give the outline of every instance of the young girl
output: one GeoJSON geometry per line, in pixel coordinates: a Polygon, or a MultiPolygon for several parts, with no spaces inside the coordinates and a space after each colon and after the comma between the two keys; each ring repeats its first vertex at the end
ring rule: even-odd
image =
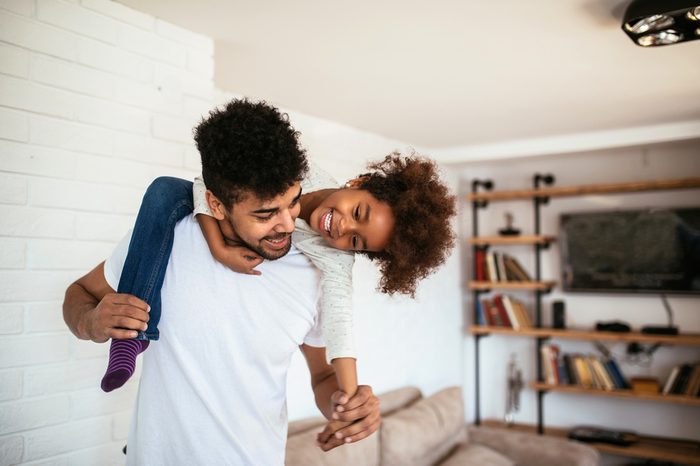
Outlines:
{"type": "MultiPolygon", "coordinates": [[[[291,241],[321,271],[321,324],[329,362],[334,366],[340,389],[351,397],[358,388],[352,334],[352,269],[355,253],[362,253],[379,264],[382,275],[379,286],[382,292],[414,295],[417,282],[431,273],[443,262],[453,243],[453,236],[449,223],[455,212],[454,198],[440,181],[434,163],[419,157],[403,157],[395,153],[369,166],[370,172],[350,181],[341,189],[330,177],[312,165],[302,184],[301,211],[291,241]]],[[[206,188],[200,179],[193,183],[175,178],[159,178],[148,188],[138,215],[118,292],[136,294],[151,305],[148,329],[135,340],[113,340],[110,349],[110,362],[102,382],[103,390],[110,391],[123,385],[134,371],[136,356],[148,346],[148,340],[158,340],[157,324],[160,318],[160,292],[172,244],[173,229],[178,220],[194,211],[214,258],[238,272],[260,274],[253,268],[263,260],[256,253],[241,245],[227,245],[205,199],[206,188]]]]}

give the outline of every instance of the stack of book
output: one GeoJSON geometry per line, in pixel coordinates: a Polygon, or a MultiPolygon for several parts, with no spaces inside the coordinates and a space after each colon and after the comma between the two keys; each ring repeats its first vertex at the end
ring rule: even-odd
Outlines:
{"type": "Polygon", "coordinates": [[[693,364],[684,364],[676,366],[673,368],[669,377],[664,385],[662,392],[664,394],[676,394],[690,396],[700,396],[700,362],[693,364]]]}
{"type": "Polygon", "coordinates": [[[492,282],[507,281],[532,281],[531,277],[517,260],[508,254],[494,251],[490,253],[483,249],[478,249],[475,254],[476,274],[475,280],[480,281],[488,281],[492,282]]]}
{"type": "Polygon", "coordinates": [[[485,298],[477,302],[477,308],[479,323],[481,325],[496,326],[512,328],[518,330],[525,328],[529,328],[533,326],[524,304],[515,298],[507,295],[496,294],[491,298],[485,298]]]}
{"type": "Polygon", "coordinates": [[[576,385],[586,388],[607,390],[628,389],[630,385],[623,375],[615,360],[611,358],[607,359],[593,355],[573,354],[561,354],[558,345],[548,344],[541,347],[543,370],[545,377],[545,382],[551,385],[576,385]]]}

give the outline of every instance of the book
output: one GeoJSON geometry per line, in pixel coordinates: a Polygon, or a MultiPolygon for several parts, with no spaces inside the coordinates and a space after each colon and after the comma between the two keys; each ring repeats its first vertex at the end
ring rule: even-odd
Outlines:
{"type": "Polygon", "coordinates": [[[494,295],[493,300],[494,304],[498,311],[498,315],[500,316],[501,324],[506,327],[512,327],[512,323],[511,323],[504,305],[503,300],[501,295],[494,295]]]}
{"type": "Polygon", "coordinates": [[[505,266],[503,259],[503,253],[495,253],[496,263],[498,272],[499,280],[500,281],[509,281],[505,266]]]}
{"type": "Polygon", "coordinates": [[[565,361],[563,356],[560,356],[557,361],[559,383],[563,385],[570,385],[571,383],[570,378],[569,380],[568,372],[565,361]]]}
{"type": "Polygon", "coordinates": [[[498,279],[494,257],[494,253],[489,251],[486,255],[486,268],[488,280],[492,282],[498,281],[498,279]]]}
{"type": "Polygon", "coordinates": [[[692,368],[691,364],[682,364],[679,373],[675,382],[671,390],[671,394],[684,394],[685,390],[692,368]]]}
{"type": "Polygon", "coordinates": [[[482,305],[485,310],[485,314],[487,321],[490,326],[501,326],[503,325],[501,321],[500,316],[497,309],[494,304],[487,299],[485,297],[482,301],[482,305]]]}
{"type": "Polygon", "coordinates": [[[549,349],[550,357],[550,361],[553,384],[557,385],[560,384],[560,380],[558,368],[558,362],[560,351],[559,347],[556,345],[550,345],[549,349]]]}
{"type": "Polygon", "coordinates": [[[481,302],[477,300],[476,303],[477,325],[483,326],[486,325],[486,320],[483,307],[481,302]]]}
{"type": "Polygon", "coordinates": [[[518,260],[511,256],[507,256],[509,257],[513,267],[517,270],[517,274],[521,277],[522,277],[522,281],[532,281],[531,277],[525,270],[519,262],[518,260]]]}
{"type": "Polygon", "coordinates": [[[550,345],[544,345],[540,348],[541,354],[542,367],[545,377],[545,382],[551,385],[555,385],[557,380],[554,374],[552,362],[553,355],[552,346],[550,345]]]}
{"type": "Polygon", "coordinates": [[[700,363],[694,365],[690,375],[689,382],[684,394],[687,396],[696,396],[699,388],[700,388],[700,363]]]}
{"type": "Polygon", "coordinates": [[[613,358],[609,358],[604,362],[613,378],[616,388],[621,389],[629,389],[629,384],[622,373],[617,363],[613,358]]]}
{"type": "Polygon", "coordinates": [[[527,274],[524,274],[521,269],[517,267],[516,260],[511,256],[504,253],[504,264],[506,268],[506,271],[511,280],[516,281],[529,281],[527,274]]]}
{"type": "Polygon", "coordinates": [[[591,356],[590,361],[595,372],[600,382],[603,389],[607,391],[614,390],[615,386],[610,376],[605,368],[599,359],[591,356]]]}
{"type": "Polygon", "coordinates": [[[662,394],[667,395],[665,394],[670,394],[673,387],[680,371],[681,366],[675,366],[672,370],[663,387],[662,394]]]}
{"type": "Polygon", "coordinates": [[[572,356],[569,354],[564,354],[562,357],[566,367],[569,380],[571,385],[581,385],[581,382],[578,376],[574,366],[574,362],[572,356]]]}
{"type": "Polygon", "coordinates": [[[603,385],[602,381],[593,366],[590,355],[585,355],[587,356],[583,356],[583,360],[590,374],[591,378],[591,387],[597,389],[603,389],[603,385]]]}
{"type": "Polygon", "coordinates": [[[574,358],[574,365],[579,379],[582,386],[586,388],[589,388],[593,386],[593,381],[592,376],[583,356],[581,355],[576,355],[574,358]]]}
{"type": "Polygon", "coordinates": [[[485,281],[487,280],[486,276],[485,263],[486,250],[480,248],[475,250],[475,277],[477,281],[485,281]]]}
{"type": "Polygon", "coordinates": [[[516,314],[512,301],[510,297],[506,295],[502,296],[502,301],[506,311],[512,327],[515,330],[520,330],[521,326],[516,314]]]}
{"type": "Polygon", "coordinates": [[[518,319],[520,323],[522,328],[529,328],[533,327],[532,323],[524,305],[520,300],[511,299],[514,305],[518,319]]]}

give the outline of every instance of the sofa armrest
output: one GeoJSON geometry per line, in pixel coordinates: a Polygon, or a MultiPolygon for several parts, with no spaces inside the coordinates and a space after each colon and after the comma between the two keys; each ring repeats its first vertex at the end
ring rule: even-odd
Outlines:
{"type": "Polygon", "coordinates": [[[564,464],[572,466],[597,466],[600,460],[600,456],[597,450],[585,444],[567,439],[545,436],[499,428],[469,426],[469,441],[486,446],[507,456],[521,466],[556,466],[564,464]]]}

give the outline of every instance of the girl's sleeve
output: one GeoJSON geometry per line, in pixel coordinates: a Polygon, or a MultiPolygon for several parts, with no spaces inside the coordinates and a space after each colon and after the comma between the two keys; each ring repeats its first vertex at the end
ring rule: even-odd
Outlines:
{"type": "Polygon", "coordinates": [[[354,254],[329,247],[319,238],[318,241],[304,242],[296,247],[303,252],[320,271],[320,279],[321,293],[320,299],[321,329],[326,346],[326,354],[328,363],[336,358],[347,357],[356,358],[353,330],[352,295],[353,291],[352,278],[352,270],[354,262],[354,254]]]}
{"type": "Polygon", "coordinates": [[[210,216],[213,216],[206,199],[206,191],[207,189],[201,176],[195,178],[193,185],[193,189],[194,215],[202,214],[210,216]]]}

